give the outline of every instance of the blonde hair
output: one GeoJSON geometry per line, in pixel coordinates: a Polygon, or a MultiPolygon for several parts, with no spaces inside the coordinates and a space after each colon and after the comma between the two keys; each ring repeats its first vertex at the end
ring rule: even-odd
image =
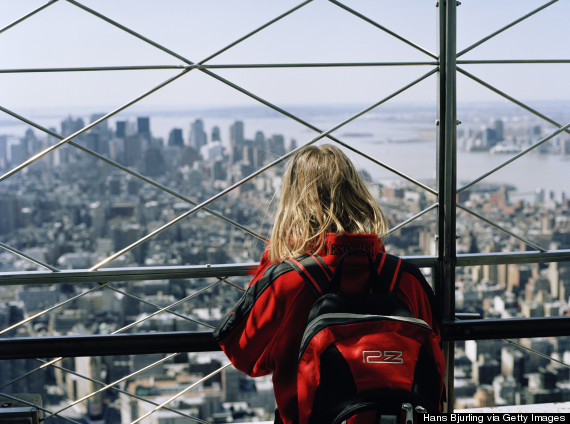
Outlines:
{"type": "Polygon", "coordinates": [[[285,259],[299,256],[305,252],[313,251],[317,252],[324,246],[326,233],[376,234],[383,238],[388,229],[387,221],[349,158],[337,147],[328,144],[317,146],[307,146],[294,155],[284,172],[281,196],[271,236],[269,255],[271,261],[280,262],[285,259]]]}

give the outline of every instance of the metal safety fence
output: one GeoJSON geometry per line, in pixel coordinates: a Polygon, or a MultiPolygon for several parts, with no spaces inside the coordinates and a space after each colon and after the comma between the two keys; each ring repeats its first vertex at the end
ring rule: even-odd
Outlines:
{"type": "MultiPolygon", "coordinates": [[[[175,228],[190,217],[205,213],[209,219],[220,221],[262,242],[268,241],[264,235],[235,219],[213,209],[214,202],[233,194],[259,176],[276,169],[302,147],[327,140],[394,174],[434,200],[392,227],[389,236],[427,216],[435,215],[436,251],[435,255],[407,256],[419,266],[431,270],[434,289],[442,301],[443,333],[446,342],[448,410],[453,410],[454,342],[468,340],[566,336],[570,331],[570,319],[563,317],[500,319],[457,319],[455,300],[457,268],[488,265],[556,263],[570,262],[570,249],[551,249],[484,215],[457,199],[475,185],[562,134],[568,134],[570,124],[561,123],[462,68],[466,65],[570,63],[570,59],[484,60],[462,60],[463,56],[497,36],[555,5],[558,0],[548,2],[457,52],[457,2],[446,1],[435,4],[439,32],[437,52],[431,52],[374,19],[358,11],[359,7],[333,0],[325,2],[422,54],[425,60],[392,62],[367,62],[211,64],[212,60],[288,17],[319,1],[311,0],[300,3],[197,62],[155,41],[83,3],[73,0],[51,0],[0,29],[0,36],[58,4],[64,3],[98,19],[180,62],[176,65],[118,66],[0,69],[0,74],[72,73],[117,71],[172,70],[175,74],[70,134],[60,133],[0,104],[3,113],[52,138],[55,142],[10,168],[0,176],[0,185],[26,174],[27,169],[61,149],[70,146],[107,165],[188,205],[183,212],[84,269],[62,269],[19,248],[0,241],[2,249],[43,270],[1,272],[1,287],[51,287],[69,284],[83,289],[69,291],[66,298],[18,319],[7,320],[0,332],[0,360],[7,365],[17,359],[21,365],[1,368],[0,394],[7,403],[32,406],[42,411],[41,421],[83,422],[73,410],[82,404],[95,409],[103,397],[131,405],[119,422],[158,422],[157,413],[168,413],[177,418],[205,422],[203,412],[186,397],[198,388],[214,397],[221,396],[207,380],[231,387],[227,359],[192,381],[176,382],[177,391],[161,391],[151,382],[137,388],[129,384],[138,378],[144,379],[152,367],[166,368],[188,353],[211,352],[219,348],[210,336],[216,317],[199,318],[189,304],[198,297],[212,293],[210,301],[217,302],[227,294],[228,303],[242,292],[248,276],[255,270],[255,262],[244,263],[174,266],[109,267],[112,263],[175,228]],[[197,72],[217,81],[253,101],[315,133],[314,137],[203,199],[196,200],[170,187],[159,178],[152,178],[78,141],[84,135],[181,79],[189,78],[197,72]],[[323,128],[289,109],[281,107],[222,76],[218,71],[226,69],[253,69],[426,67],[427,71],[368,106],[362,108],[329,127],[323,128]],[[424,81],[437,80],[436,188],[359,149],[358,144],[346,142],[338,132],[424,81]],[[457,132],[458,120],[456,79],[460,74],[552,126],[553,130],[510,158],[461,186],[457,182],[457,132]],[[53,315],[78,302],[99,302],[102,313],[115,296],[143,305],[147,313],[126,325],[108,329],[108,334],[53,335],[53,315]],[[457,253],[457,221],[458,210],[521,242],[527,250],[516,252],[457,253]],[[143,296],[131,293],[130,282],[175,281],[192,288],[183,291],[186,295],[173,302],[171,297],[143,296]],[[48,409],[22,395],[13,387],[35,388],[47,380],[66,386],[65,392],[74,394],[49,393],[53,402],[48,409]],[[105,360],[107,356],[132,362],[120,376],[112,374],[105,360]],[[180,331],[160,331],[159,315],[179,323],[180,331]],[[160,355],[137,368],[134,364],[133,355],[160,355]],[[68,358],[91,357],[87,362],[68,358]],[[40,332],[33,326],[42,323],[40,332]]],[[[89,319],[82,314],[66,317],[71,322],[89,319]]],[[[120,419],[107,417],[110,423],[120,419]]]]}

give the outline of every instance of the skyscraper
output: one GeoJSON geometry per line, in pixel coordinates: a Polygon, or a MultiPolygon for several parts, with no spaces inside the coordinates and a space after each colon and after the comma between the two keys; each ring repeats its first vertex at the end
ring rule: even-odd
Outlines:
{"type": "Polygon", "coordinates": [[[142,160],[143,150],[143,144],[140,137],[136,136],[127,136],[124,140],[124,161],[127,166],[135,166],[142,160]]]}
{"type": "Polygon", "coordinates": [[[286,154],[285,145],[285,141],[283,135],[277,134],[275,135],[274,135],[268,139],[269,149],[273,156],[276,157],[282,156],[286,154]]]}
{"type": "Polygon", "coordinates": [[[495,136],[497,141],[499,142],[504,140],[504,124],[502,119],[497,119],[493,121],[493,128],[495,132],[495,136]]]}
{"type": "Polygon", "coordinates": [[[78,131],[84,127],[84,121],[80,118],[75,119],[70,116],[61,122],[61,135],[66,137],[78,131]]]}
{"type": "Polygon", "coordinates": [[[127,121],[117,121],[116,124],[116,129],[115,133],[116,137],[121,138],[125,138],[127,134],[127,121]]]}
{"type": "Polygon", "coordinates": [[[182,129],[178,128],[174,128],[170,131],[168,139],[168,146],[175,146],[182,147],[184,144],[182,129]]]}
{"type": "Polygon", "coordinates": [[[191,124],[190,131],[190,146],[197,151],[199,151],[201,147],[207,143],[207,135],[204,130],[204,125],[202,119],[197,119],[191,124]]]}
{"type": "Polygon", "coordinates": [[[257,131],[255,135],[254,142],[254,157],[253,162],[254,166],[258,167],[258,168],[264,165],[268,157],[267,152],[267,144],[264,133],[261,131],[257,131]]]}
{"type": "Polygon", "coordinates": [[[150,125],[150,118],[146,117],[138,117],[137,120],[137,134],[143,136],[147,137],[150,139],[151,134],[150,125]]]}
{"type": "MultiPolygon", "coordinates": [[[[109,130],[108,125],[109,120],[104,120],[95,127],[88,132],[93,132],[101,134],[107,134],[109,130]]],[[[102,118],[106,114],[100,113],[90,114],[90,123],[92,123],[102,118]]]]}
{"type": "Polygon", "coordinates": [[[244,125],[242,121],[235,121],[230,127],[230,145],[231,163],[233,164],[239,161],[243,158],[244,134],[244,125]]]}
{"type": "Polygon", "coordinates": [[[221,141],[221,138],[220,129],[218,126],[214,126],[212,129],[211,136],[211,141],[213,142],[217,141],[221,141]]]}
{"type": "Polygon", "coordinates": [[[483,145],[485,148],[489,148],[494,147],[497,143],[497,138],[495,130],[491,128],[485,127],[482,130],[482,139],[483,145]]]}
{"type": "Polygon", "coordinates": [[[0,168],[3,168],[6,164],[8,157],[8,136],[4,135],[0,135],[0,168]]]}

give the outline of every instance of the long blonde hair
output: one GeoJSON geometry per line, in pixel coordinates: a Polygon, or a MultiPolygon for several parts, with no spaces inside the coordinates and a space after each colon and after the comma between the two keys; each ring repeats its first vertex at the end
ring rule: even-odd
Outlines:
{"type": "Polygon", "coordinates": [[[318,146],[308,146],[298,151],[291,159],[284,173],[281,196],[272,231],[269,252],[270,261],[277,262],[311,251],[318,251],[324,246],[326,233],[376,234],[383,238],[388,229],[387,221],[349,158],[337,147],[327,144],[318,146]]]}

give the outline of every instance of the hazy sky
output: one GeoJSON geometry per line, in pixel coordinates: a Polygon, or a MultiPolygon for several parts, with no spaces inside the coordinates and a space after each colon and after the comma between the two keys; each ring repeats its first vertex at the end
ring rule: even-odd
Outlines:
{"type": "MultiPolygon", "coordinates": [[[[212,64],[433,61],[429,56],[411,47],[328,1],[314,0],[300,9],[208,62],[212,64]]],[[[66,0],[60,0],[29,19],[0,33],[1,69],[149,65],[184,65],[183,61],[159,50],[103,21],[66,0]]],[[[272,1],[262,0],[83,0],[83,4],[194,62],[198,62],[302,2],[287,0],[272,1]]],[[[213,69],[214,73],[279,106],[298,104],[374,103],[431,70],[433,65],[386,67],[275,69],[213,69]]],[[[0,74],[0,105],[18,111],[36,107],[99,106],[116,107],[126,103],[180,72],[176,70],[139,70],[130,71],[0,74]]],[[[560,0],[540,13],[464,55],[460,59],[569,59],[570,31],[570,0],[560,0]]],[[[569,64],[477,65],[461,66],[516,98],[523,100],[566,100],[570,99],[569,64]]],[[[438,38],[436,0],[346,0],[345,4],[437,56],[438,38]]],[[[203,107],[256,104],[250,98],[202,72],[194,70],[141,102],[141,106],[203,107]]],[[[532,0],[463,0],[458,9],[457,46],[460,51],[507,24],[547,2],[532,0]]],[[[4,27],[43,4],[48,0],[0,0],[0,29],[4,27]]],[[[463,76],[458,76],[458,101],[502,99],[463,76]]],[[[435,101],[437,77],[433,75],[395,100],[400,101],[435,101]]]]}

